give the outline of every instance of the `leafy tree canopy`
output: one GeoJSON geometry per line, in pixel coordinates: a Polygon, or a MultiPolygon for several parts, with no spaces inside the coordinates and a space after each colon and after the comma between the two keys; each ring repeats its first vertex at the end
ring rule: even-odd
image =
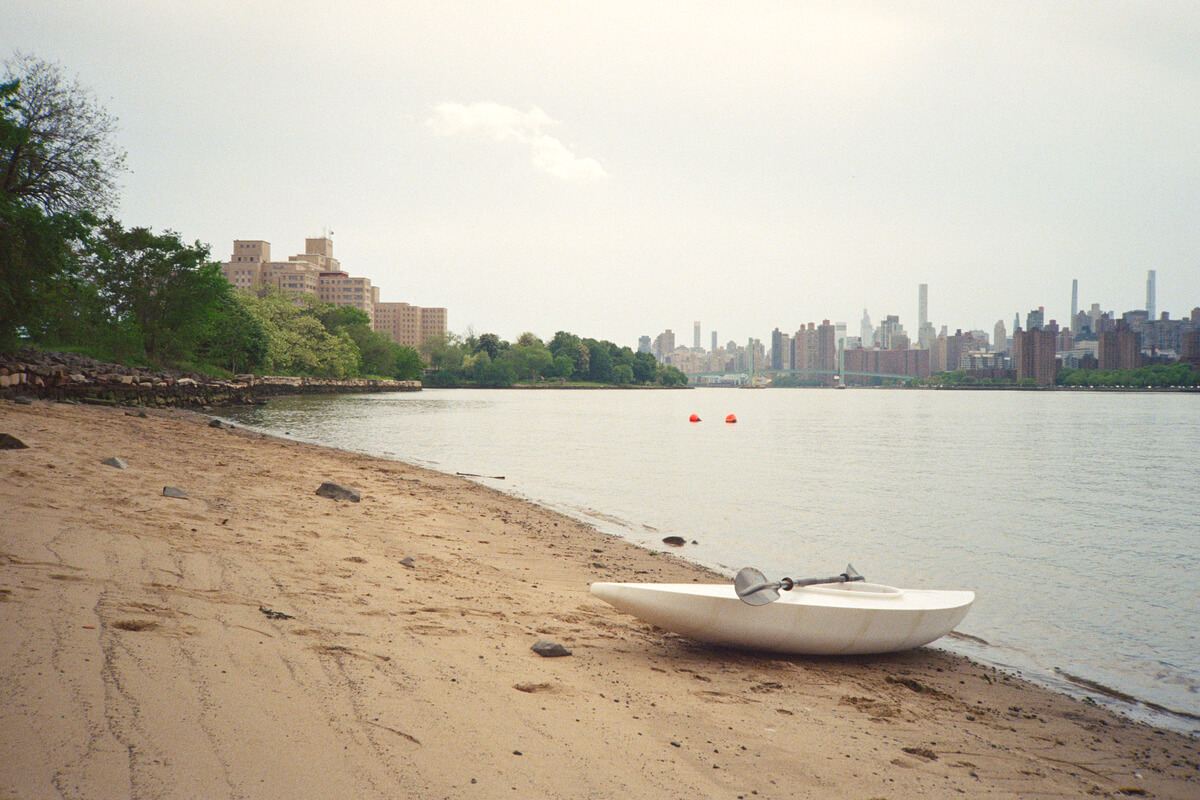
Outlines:
{"type": "Polygon", "coordinates": [[[95,100],[86,88],[64,76],[56,65],[28,55],[17,54],[6,60],[0,100],[4,122],[0,126],[0,193],[38,207],[48,214],[63,213],[102,212],[114,205],[117,176],[124,170],[125,154],[112,143],[116,122],[95,100]]]}

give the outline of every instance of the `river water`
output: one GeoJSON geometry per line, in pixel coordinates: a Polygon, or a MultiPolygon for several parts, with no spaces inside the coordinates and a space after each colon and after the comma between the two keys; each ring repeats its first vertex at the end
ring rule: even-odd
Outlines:
{"type": "Polygon", "coordinates": [[[575,516],[644,546],[662,550],[664,536],[681,535],[690,543],[676,553],[728,572],[753,564],[772,577],[836,574],[850,562],[871,581],[916,588],[965,588],[977,592],[977,601],[958,632],[974,638],[946,638],[938,645],[1064,691],[1081,694],[1156,725],[1200,733],[1200,394],[834,390],[554,391],[429,389],[416,393],[273,399],[267,406],[227,412],[228,420],[292,438],[482,477],[478,481],[575,516]],[[1137,701],[1120,700],[1073,679],[1105,686],[1137,701]]]}

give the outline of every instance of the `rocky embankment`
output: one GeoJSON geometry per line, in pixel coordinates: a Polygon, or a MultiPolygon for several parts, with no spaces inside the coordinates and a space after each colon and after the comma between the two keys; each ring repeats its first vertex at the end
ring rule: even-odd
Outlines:
{"type": "Polygon", "coordinates": [[[222,380],[199,374],[131,367],[106,363],[82,355],[24,349],[13,353],[0,355],[0,398],[22,397],[116,405],[169,406],[192,407],[249,404],[277,395],[401,391],[419,391],[421,382],[362,379],[338,379],[240,375],[231,380],[222,380]]]}

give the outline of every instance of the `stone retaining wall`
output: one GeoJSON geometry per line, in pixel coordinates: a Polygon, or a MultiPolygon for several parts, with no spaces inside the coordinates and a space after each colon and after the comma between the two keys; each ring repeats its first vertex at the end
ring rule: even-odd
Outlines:
{"type": "Polygon", "coordinates": [[[420,391],[421,382],[359,379],[338,379],[240,375],[229,381],[214,379],[203,375],[135,368],[101,362],[74,354],[23,350],[13,354],[0,355],[0,398],[27,397],[119,405],[172,406],[189,407],[252,404],[267,397],[280,395],[420,391]]]}

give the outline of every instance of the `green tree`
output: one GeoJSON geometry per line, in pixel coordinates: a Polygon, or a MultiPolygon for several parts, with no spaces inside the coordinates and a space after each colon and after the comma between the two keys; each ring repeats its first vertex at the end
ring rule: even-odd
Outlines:
{"type": "Polygon", "coordinates": [[[123,171],[125,154],[112,144],[116,120],[97,104],[89,91],[76,82],[67,80],[56,65],[28,55],[16,54],[5,62],[6,74],[0,94],[0,114],[6,121],[0,128],[0,192],[24,204],[39,207],[48,214],[92,212],[101,213],[114,205],[117,176],[123,171]]]}
{"type": "Polygon", "coordinates": [[[211,323],[230,287],[221,274],[219,265],[209,260],[208,247],[198,242],[190,246],[183,244],[173,231],[155,234],[148,228],[126,228],[109,218],[89,238],[83,258],[83,275],[96,289],[113,323],[130,323],[138,329],[146,354],[154,361],[192,356],[211,323]]]}
{"type": "Polygon", "coordinates": [[[422,342],[418,349],[419,354],[428,362],[430,370],[439,371],[452,371],[461,367],[464,355],[460,339],[454,334],[448,333],[428,338],[422,342]]]}
{"type": "Polygon", "coordinates": [[[29,56],[17,55],[5,61],[5,75],[0,81],[0,346],[13,345],[20,336],[43,335],[55,321],[46,312],[56,303],[78,321],[82,307],[66,296],[80,285],[69,278],[75,264],[74,253],[91,219],[90,212],[100,212],[111,206],[117,174],[122,170],[124,156],[109,143],[115,123],[80,85],[65,80],[56,66],[29,56]]]}
{"type": "Polygon", "coordinates": [[[337,306],[327,303],[314,306],[313,310],[314,314],[331,333],[335,331],[357,325],[365,326],[370,329],[370,317],[364,310],[351,306],[337,306]]]}
{"type": "Polygon", "coordinates": [[[484,333],[478,337],[478,341],[473,352],[486,352],[490,360],[494,360],[498,357],[503,346],[503,344],[499,336],[493,333],[484,333]]]}
{"type": "Polygon", "coordinates": [[[586,374],[586,380],[598,383],[608,383],[612,381],[613,360],[607,342],[601,342],[591,338],[583,340],[583,345],[586,349],[588,354],[586,374]]]}
{"type": "Polygon", "coordinates": [[[220,301],[201,343],[200,354],[206,360],[227,369],[232,373],[246,372],[262,366],[267,357],[269,349],[269,335],[262,319],[256,316],[250,307],[248,297],[242,293],[230,291],[220,301]]]}
{"type": "Polygon", "coordinates": [[[75,285],[71,278],[76,263],[75,246],[84,237],[85,227],[76,216],[65,214],[48,214],[37,206],[21,204],[11,197],[0,194],[0,349],[13,345],[19,337],[45,335],[47,325],[53,327],[52,309],[59,308],[71,313],[81,312],[81,307],[67,296],[75,285]]]}
{"type": "Polygon", "coordinates": [[[612,382],[620,385],[633,384],[634,378],[632,367],[628,364],[619,364],[612,369],[612,382]]]}
{"type": "Polygon", "coordinates": [[[346,332],[331,333],[324,327],[311,308],[296,305],[292,297],[277,290],[269,290],[261,297],[244,298],[251,310],[262,323],[268,339],[267,355],[264,361],[264,369],[269,372],[343,378],[356,376],[358,371],[359,354],[354,342],[346,332]]]}
{"type": "Polygon", "coordinates": [[[543,342],[536,335],[531,332],[524,332],[519,336],[516,344],[520,346],[527,347],[535,346],[536,345],[545,346],[543,342]]]}
{"type": "Polygon", "coordinates": [[[548,375],[563,379],[569,378],[575,369],[575,362],[565,354],[554,357],[551,369],[548,375]]]}
{"type": "Polygon", "coordinates": [[[425,366],[417,350],[408,346],[398,345],[398,349],[393,376],[396,380],[421,380],[425,366]]]}
{"type": "Polygon", "coordinates": [[[654,382],[656,374],[657,363],[654,357],[651,353],[644,352],[634,353],[633,363],[631,364],[635,381],[640,384],[649,384],[654,382]]]}
{"type": "Polygon", "coordinates": [[[677,386],[683,386],[688,384],[687,376],[677,368],[673,366],[659,364],[656,378],[656,382],[666,387],[677,386]]]}

